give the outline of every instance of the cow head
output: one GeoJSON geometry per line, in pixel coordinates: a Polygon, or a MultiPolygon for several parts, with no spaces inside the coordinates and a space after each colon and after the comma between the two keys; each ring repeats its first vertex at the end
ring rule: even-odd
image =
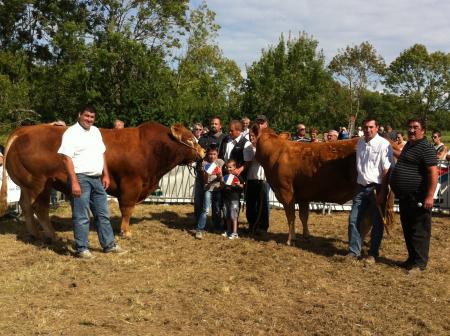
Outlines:
{"type": "Polygon", "coordinates": [[[172,136],[181,144],[190,148],[195,155],[194,158],[187,160],[191,162],[201,160],[205,155],[205,150],[198,144],[196,139],[194,135],[185,127],[178,123],[170,126],[172,136]]]}

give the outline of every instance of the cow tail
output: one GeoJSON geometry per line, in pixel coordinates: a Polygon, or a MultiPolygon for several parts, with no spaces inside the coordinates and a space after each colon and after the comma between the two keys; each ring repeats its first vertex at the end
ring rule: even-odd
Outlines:
{"type": "Polygon", "coordinates": [[[385,218],[385,228],[387,233],[389,234],[390,229],[392,228],[395,222],[394,217],[394,198],[395,198],[394,194],[390,188],[389,188],[387,197],[386,201],[385,218]]]}
{"type": "Polygon", "coordinates": [[[2,179],[2,183],[0,191],[0,216],[3,216],[6,212],[8,208],[7,197],[7,169],[6,171],[7,156],[9,149],[12,144],[17,137],[17,135],[14,135],[8,139],[3,157],[3,166],[2,179]]]}

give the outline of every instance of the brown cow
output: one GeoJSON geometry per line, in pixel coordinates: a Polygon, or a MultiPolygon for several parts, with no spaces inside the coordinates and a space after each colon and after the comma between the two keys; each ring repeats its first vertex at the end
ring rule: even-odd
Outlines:
{"type": "Polygon", "coordinates": [[[256,157],[263,167],[268,181],[279,202],[283,204],[289,226],[288,245],[293,244],[296,238],[295,233],[295,204],[299,203],[299,214],[303,227],[304,238],[309,236],[308,224],[309,208],[309,202],[314,201],[338,203],[342,204],[352,199],[357,187],[356,154],[356,148],[359,138],[350,140],[322,143],[303,143],[286,140],[286,137],[277,135],[272,129],[259,130],[257,126],[252,128],[257,136],[256,157]]]}
{"type": "MultiPolygon", "coordinates": [[[[106,193],[117,197],[122,215],[121,226],[121,235],[130,236],[129,222],[134,206],[155,190],[161,177],[177,165],[191,163],[200,159],[205,155],[204,151],[197,143],[192,133],[181,125],[177,124],[169,128],[157,123],[145,123],[137,127],[121,129],[100,129],[106,148],[106,159],[109,171],[111,183],[106,193]]],[[[67,189],[67,177],[61,156],[57,154],[65,127],[46,125],[37,125],[18,128],[10,135],[6,146],[4,158],[6,168],[10,177],[21,189],[20,205],[24,213],[28,230],[31,235],[36,237],[40,234],[38,228],[33,219],[33,212],[37,217],[46,237],[56,241],[56,235],[49,219],[49,199],[51,187],[70,195],[70,190],[67,189]]],[[[0,197],[0,214],[6,210],[6,175],[4,170],[2,187],[0,197]]]]}

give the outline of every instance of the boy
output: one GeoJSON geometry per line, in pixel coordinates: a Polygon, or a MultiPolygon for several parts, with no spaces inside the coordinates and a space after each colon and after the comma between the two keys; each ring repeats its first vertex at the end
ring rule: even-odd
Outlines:
{"type": "Polygon", "coordinates": [[[226,164],[226,171],[228,175],[224,176],[222,181],[223,189],[223,205],[227,227],[227,231],[222,234],[230,239],[235,239],[239,238],[237,231],[238,225],[238,221],[240,209],[240,202],[241,194],[243,190],[243,185],[242,178],[235,175],[236,171],[236,160],[230,159],[226,164]]]}
{"type": "Polygon", "coordinates": [[[218,147],[213,144],[208,147],[205,159],[202,163],[203,187],[204,196],[200,214],[199,215],[195,239],[202,239],[204,234],[209,208],[212,206],[212,218],[214,227],[219,227],[221,219],[221,191],[222,169],[224,161],[218,158],[218,147]]]}

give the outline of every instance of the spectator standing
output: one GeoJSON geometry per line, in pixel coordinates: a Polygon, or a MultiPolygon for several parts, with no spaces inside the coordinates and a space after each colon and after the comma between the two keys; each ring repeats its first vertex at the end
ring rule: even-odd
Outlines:
{"type": "Polygon", "coordinates": [[[309,141],[314,142],[319,142],[318,135],[318,129],[316,128],[311,128],[310,133],[311,140],[309,141]]]}
{"type": "Polygon", "coordinates": [[[200,123],[194,123],[192,127],[193,134],[197,140],[198,141],[202,135],[203,133],[203,125],[200,123]]]}
{"type": "Polygon", "coordinates": [[[293,141],[302,142],[310,142],[311,140],[310,138],[306,137],[306,128],[304,124],[303,123],[299,123],[296,127],[296,133],[292,138],[293,141]]]}
{"type": "Polygon", "coordinates": [[[114,129],[123,129],[124,127],[124,122],[122,120],[118,119],[117,118],[114,122],[114,129]]]}
{"type": "Polygon", "coordinates": [[[408,254],[407,260],[400,265],[408,270],[413,274],[425,270],[428,262],[431,233],[431,212],[434,202],[434,194],[437,184],[438,173],[436,151],[429,142],[425,138],[426,127],[423,119],[410,119],[407,124],[408,130],[408,141],[403,150],[393,170],[390,182],[392,188],[395,194],[399,199],[400,215],[401,222],[408,254]]]}
{"type": "Polygon", "coordinates": [[[268,128],[268,121],[265,115],[258,115],[255,120],[255,123],[258,124],[259,128],[261,129],[268,128]]]}
{"type": "Polygon", "coordinates": [[[443,160],[447,157],[446,156],[448,150],[446,145],[442,142],[441,141],[441,133],[439,130],[435,130],[432,132],[432,136],[433,146],[436,152],[437,159],[439,160],[443,160]]]}
{"type": "Polygon", "coordinates": [[[394,141],[396,141],[397,133],[398,132],[394,131],[392,127],[388,124],[389,125],[386,125],[385,137],[389,140],[394,141]]]}
{"type": "MultiPolygon", "coordinates": [[[[208,133],[202,135],[198,141],[199,145],[206,150],[211,146],[214,146],[219,149],[226,135],[222,133],[222,129],[221,120],[218,116],[213,116],[210,121],[210,125],[208,133]]],[[[202,160],[197,162],[196,176],[194,190],[194,212],[196,219],[197,223],[203,207],[204,185],[202,170],[202,160]]],[[[217,200],[221,204],[213,204],[213,207],[222,207],[221,201],[217,200]]],[[[218,230],[222,230],[222,225],[216,228],[218,230]]]]}
{"type": "Polygon", "coordinates": [[[342,127],[341,126],[340,131],[338,135],[338,140],[344,140],[349,139],[349,134],[346,128],[347,127],[342,127]]]}
{"type": "Polygon", "coordinates": [[[379,250],[383,236],[384,226],[382,217],[379,210],[386,198],[388,185],[387,176],[393,162],[393,152],[390,143],[385,139],[378,135],[378,125],[375,119],[366,119],[363,123],[364,137],[359,139],[357,144],[356,157],[357,180],[358,186],[356,194],[353,198],[351,212],[349,216],[348,234],[349,238],[349,250],[348,257],[357,258],[361,256],[361,247],[362,239],[360,229],[361,220],[366,209],[371,209],[372,225],[370,247],[367,258],[365,260],[365,265],[370,265],[374,263],[379,255],[379,250]]]}
{"type": "Polygon", "coordinates": [[[225,166],[227,175],[224,176],[222,184],[223,184],[223,205],[226,223],[227,223],[227,231],[222,234],[230,239],[235,239],[239,238],[238,233],[238,222],[240,210],[240,200],[243,189],[243,182],[242,177],[238,175],[236,161],[233,159],[229,159],[225,166]]]}
{"type": "Polygon", "coordinates": [[[402,150],[406,143],[406,140],[405,142],[403,132],[397,132],[396,139],[395,141],[400,151],[402,150]]]}
{"type": "Polygon", "coordinates": [[[219,158],[223,159],[226,163],[232,158],[235,162],[236,167],[233,174],[240,176],[244,169],[244,159],[243,154],[244,148],[251,145],[249,141],[244,137],[241,132],[242,128],[240,121],[236,120],[232,120],[229,124],[229,134],[222,143],[219,153],[219,158]]]}
{"type": "Polygon", "coordinates": [[[122,254],[126,252],[116,244],[110,221],[106,190],[109,186],[110,182],[105,156],[105,148],[100,131],[93,125],[96,117],[96,110],[91,106],[87,106],[78,114],[78,122],[64,132],[58,153],[62,155],[65,168],[68,175],[68,181],[71,192],[72,219],[76,249],[76,256],[89,259],[94,257],[89,250],[89,209],[92,211],[100,243],[105,253],[115,253],[122,254]]]}
{"type": "Polygon", "coordinates": [[[364,136],[364,133],[361,126],[358,126],[357,136],[358,135],[360,137],[364,136]]]}
{"type": "Polygon", "coordinates": [[[328,140],[328,131],[324,131],[322,137],[322,142],[327,142],[328,140]]]}
{"type": "Polygon", "coordinates": [[[246,147],[244,150],[244,157],[247,174],[247,178],[245,194],[246,208],[246,216],[249,226],[249,233],[263,234],[267,233],[269,226],[269,214],[268,199],[269,187],[266,181],[263,167],[255,160],[256,146],[256,137],[251,129],[249,134],[251,146],[246,147]]]}
{"type": "Polygon", "coordinates": [[[242,133],[244,137],[248,140],[249,140],[249,131],[250,119],[248,117],[244,117],[241,119],[242,129],[242,133]]]}
{"type": "Polygon", "coordinates": [[[339,135],[337,131],[335,130],[329,130],[327,136],[327,142],[333,142],[338,140],[338,135],[339,135]]]}
{"type": "Polygon", "coordinates": [[[204,197],[203,198],[202,209],[197,222],[197,228],[195,237],[198,239],[202,239],[203,237],[209,210],[212,206],[212,217],[213,227],[216,228],[220,227],[222,218],[221,217],[221,187],[223,160],[218,159],[218,149],[215,145],[211,145],[207,150],[205,159],[202,163],[202,172],[204,197]]]}

